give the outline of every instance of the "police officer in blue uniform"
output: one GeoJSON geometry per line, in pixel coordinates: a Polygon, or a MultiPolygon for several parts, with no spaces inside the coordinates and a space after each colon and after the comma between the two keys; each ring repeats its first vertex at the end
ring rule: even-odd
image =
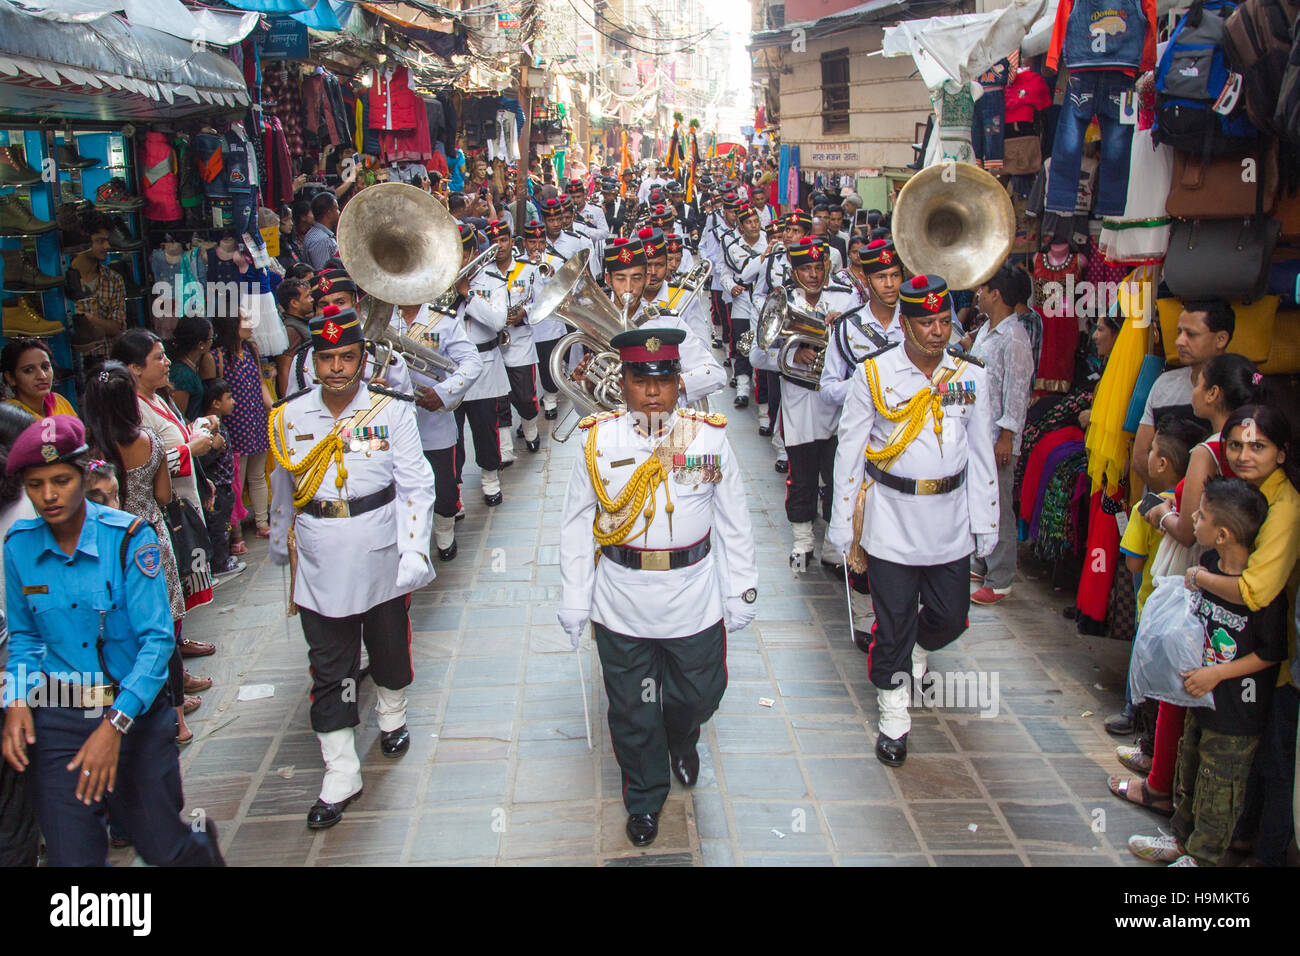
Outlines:
{"type": "Polygon", "coordinates": [[[177,748],[177,716],[164,690],[174,639],[160,549],[155,533],[144,519],[85,500],[83,470],[86,454],[84,427],[74,416],[57,415],[31,425],[16,439],[6,463],[6,474],[18,474],[39,516],[15,523],[4,541],[6,608],[10,633],[10,654],[5,680],[6,713],[2,749],[4,759],[19,772],[31,773],[32,799],[46,841],[48,862],[54,866],[100,866],[106,863],[108,837],[103,812],[130,834],[141,857],[150,865],[199,866],[224,865],[212,823],[199,833],[180,820],[183,798],[177,748]]]}

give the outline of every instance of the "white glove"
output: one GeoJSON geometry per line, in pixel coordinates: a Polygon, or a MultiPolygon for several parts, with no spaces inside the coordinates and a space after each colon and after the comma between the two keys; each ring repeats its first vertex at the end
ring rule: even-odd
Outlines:
{"type": "Polygon", "coordinates": [[[998,542],[998,533],[986,533],[975,535],[976,543],[975,554],[977,558],[985,558],[992,554],[996,547],[998,542]]]}
{"type": "Polygon", "coordinates": [[[561,626],[568,635],[570,640],[571,649],[577,649],[582,634],[586,631],[589,620],[590,612],[584,609],[570,609],[562,608],[557,611],[557,617],[561,626]]]}
{"type": "Polygon", "coordinates": [[[724,618],[725,627],[729,632],[743,629],[753,621],[756,615],[756,605],[745,602],[742,597],[727,597],[724,618]]]}
{"type": "Polygon", "coordinates": [[[853,543],[851,526],[829,526],[825,533],[825,550],[829,550],[834,555],[847,556],[853,543]]]}
{"type": "Polygon", "coordinates": [[[421,554],[414,552],[408,552],[401,555],[397,574],[396,583],[398,590],[403,593],[407,593],[415,589],[416,585],[424,579],[428,573],[429,567],[427,559],[421,554]]]}

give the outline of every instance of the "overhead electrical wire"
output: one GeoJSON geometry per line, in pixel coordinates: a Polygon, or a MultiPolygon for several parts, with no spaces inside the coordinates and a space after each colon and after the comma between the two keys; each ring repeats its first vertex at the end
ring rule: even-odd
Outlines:
{"type": "Polygon", "coordinates": [[[686,40],[696,41],[705,37],[715,30],[720,24],[715,25],[707,29],[679,36],[666,36],[646,34],[636,30],[624,23],[617,22],[606,13],[596,7],[597,0],[583,0],[590,6],[597,20],[604,20],[613,29],[654,42],[676,42],[686,40]]]}
{"type": "MultiPolygon", "coordinates": [[[[687,45],[675,50],[663,51],[650,50],[637,46],[607,32],[584,18],[582,13],[572,0],[565,0],[582,23],[604,36],[632,50],[656,57],[670,56],[685,52],[702,38],[709,35],[718,29],[721,25],[720,23],[712,27],[698,38],[691,39],[687,45]]],[[[662,42],[676,42],[682,38],[662,38],[662,42]]]]}

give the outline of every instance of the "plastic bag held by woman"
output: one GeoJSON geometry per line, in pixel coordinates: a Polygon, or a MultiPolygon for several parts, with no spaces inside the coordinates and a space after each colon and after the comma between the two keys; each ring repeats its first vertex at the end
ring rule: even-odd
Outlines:
{"type": "Polygon", "coordinates": [[[1194,697],[1185,690],[1183,674],[1203,666],[1204,632],[1201,621],[1194,613],[1200,592],[1186,590],[1181,575],[1156,578],[1154,590],[1144,605],[1130,661],[1129,677],[1132,700],[1136,704],[1148,698],[1186,707],[1214,708],[1213,696],[1194,697]]]}

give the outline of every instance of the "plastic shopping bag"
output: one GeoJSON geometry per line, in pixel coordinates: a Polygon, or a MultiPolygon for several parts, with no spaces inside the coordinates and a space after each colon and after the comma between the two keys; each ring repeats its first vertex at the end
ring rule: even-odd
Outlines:
{"type": "Polygon", "coordinates": [[[1135,704],[1149,698],[1180,706],[1214,709],[1213,694],[1195,697],[1185,692],[1182,674],[1203,667],[1204,629],[1194,611],[1200,598],[1200,590],[1187,590],[1181,575],[1156,578],[1154,590],[1144,605],[1131,657],[1129,675],[1131,697],[1135,704]]]}

